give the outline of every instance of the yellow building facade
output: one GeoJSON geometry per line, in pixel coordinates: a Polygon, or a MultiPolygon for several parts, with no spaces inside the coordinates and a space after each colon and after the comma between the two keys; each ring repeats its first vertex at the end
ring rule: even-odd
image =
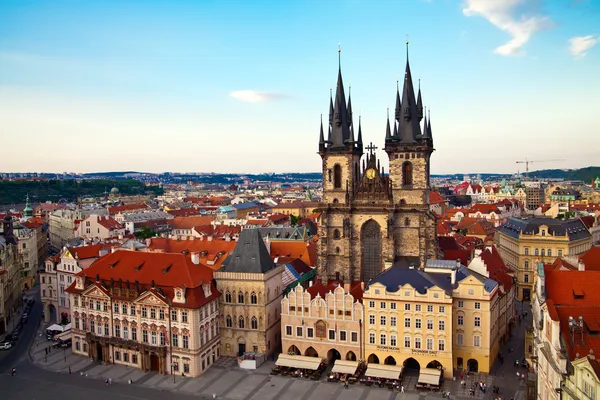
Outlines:
{"type": "Polygon", "coordinates": [[[497,232],[496,245],[504,262],[514,273],[517,280],[517,298],[522,301],[529,301],[532,297],[535,274],[535,266],[537,262],[552,263],[558,257],[576,256],[588,251],[592,243],[592,235],[580,219],[560,220],[548,218],[539,218],[523,219],[512,217],[497,232]]]}
{"type": "Polygon", "coordinates": [[[562,399],[567,400],[572,400],[595,399],[597,394],[600,393],[600,378],[598,374],[600,371],[600,364],[593,354],[580,358],[570,363],[573,368],[573,373],[568,376],[563,386],[562,399]]]}
{"type": "Polygon", "coordinates": [[[403,267],[395,264],[370,283],[363,295],[363,303],[365,307],[365,321],[363,327],[365,360],[369,363],[401,365],[406,369],[442,368],[446,377],[452,377],[453,370],[489,372],[497,355],[499,346],[499,286],[497,282],[463,267],[457,267],[454,261],[429,260],[426,268],[422,270],[403,267]]]}

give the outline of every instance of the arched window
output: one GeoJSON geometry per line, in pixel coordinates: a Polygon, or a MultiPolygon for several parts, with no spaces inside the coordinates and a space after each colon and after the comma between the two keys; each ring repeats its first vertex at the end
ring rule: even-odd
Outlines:
{"type": "Polygon", "coordinates": [[[337,198],[334,198],[333,203],[334,204],[338,204],[339,202],[337,198]]]}
{"type": "Polygon", "coordinates": [[[238,322],[238,326],[240,329],[244,329],[244,318],[241,316],[240,315],[238,322]]]}
{"type": "Polygon", "coordinates": [[[342,175],[341,166],[338,164],[337,163],[334,167],[334,188],[341,188],[342,184],[342,175]]]}
{"type": "Polygon", "coordinates": [[[317,321],[315,325],[316,337],[319,338],[325,338],[326,336],[326,324],[324,321],[320,320],[318,321],[317,321]]]}
{"type": "Polygon", "coordinates": [[[335,250],[336,254],[339,254],[340,252],[340,248],[338,247],[337,246],[335,250]]]}
{"type": "Polygon", "coordinates": [[[230,315],[227,315],[226,318],[226,326],[228,327],[232,327],[232,319],[230,315]]]}
{"type": "Polygon", "coordinates": [[[230,292],[228,291],[226,291],[225,298],[225,302],[227,303],[231,303],[232,301],[232,297],[230,292]]]}
{"type": "Polygon", "coordinates": [[[256,293],[252,292],[251,297],[251,304],[257,304],[257,297],[256,293]]]}
{"type": "Polygon", "coordinates": [[[338,239],[340,239],[340,233],[339,229],[334,229],[333,236],[333,238],[337,240],[338,239]]]}
{"type": "Polygon", "coordinates": [[[410,226],[410,221],[409,217],[405,217],[405,221],[404,222],[405,226],[410,226]]]}
{"type": "Polygon", "coordinates": [[[251,328],[254,329],[258,329],[258,322],[256,318],[257,317],[252,317],[251,324],[251,328]]]}
{"type": "Polygon", "coordinates": [[[240,291],[238,294],[238,303],[243,304],[244,302],[244,294],[240,291]]]}
{"type": "Polygon", "coordinates": [[[412,164],[408,161],[402,164],[402,177],[403,185],[412,185],[413,181],[413,173],[412,164]]]}

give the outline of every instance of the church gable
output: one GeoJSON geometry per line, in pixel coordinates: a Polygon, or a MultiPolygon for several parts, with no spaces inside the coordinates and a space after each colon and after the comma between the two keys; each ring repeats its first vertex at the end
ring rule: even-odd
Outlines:
{"type": "Polygon", "coordinates": [[[391,184],[390,178],[384,175],[383,169],[381,168],[380,163],[375,154],[376,147],[372,143],[365,148],[369,151],[366,158],[366,162],[363,162],[359,180],[355,195],[355,200],[369,200],[371,201],[376,200],[390,202],[392,201],[391,184]]]}

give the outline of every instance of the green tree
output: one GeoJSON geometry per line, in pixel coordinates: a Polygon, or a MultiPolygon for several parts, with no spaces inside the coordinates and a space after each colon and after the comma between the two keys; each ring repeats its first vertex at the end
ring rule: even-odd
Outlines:
{"type": "Polygon", "coordinates": [[[158,234],[156,232],[149,228],[143,228],[139,231],[134,233],[134,236],[138,239],[145,239],[154,237],[158,234]]]}
{"type": "Polygon", "coordinates": [[[289,215],[290,219],[290,222],[293,226],[297,225],[301,218],[292,214],[289,215]]]}

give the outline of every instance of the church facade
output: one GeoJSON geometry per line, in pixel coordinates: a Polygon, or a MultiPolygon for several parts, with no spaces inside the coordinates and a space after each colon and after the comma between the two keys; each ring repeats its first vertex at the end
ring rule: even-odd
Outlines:
{"type": "Polygon", "coordinates": [[[323,198],[320,207],[323,222],[319,229],[319,241],[317,263],[319,278],[324,282],[334,279],[346,282],[368,282],[397,260],[404,260],[416,268],[424,268],[427,259],[437,259],[436,224],[435,215],[429,210],[430,178],[430,158],[434,150],[430,123],[425,116],[420,86],[416,97],[409,64],[407,60],[402,92],[397,88],[393,123],[390,124],[389,112],[385,136],[384,149],[389,159],[390,172],[386,174],[375,154],[376,147],[371,145],[364,147],[360,119],[356,138],[350,97],[346,100],[341,70],[339,68],[335,97],[330,97],[329,116],[326,139],[322,121],[319,142],[319,153],[322,159],[323,185],[323,198]]]}

